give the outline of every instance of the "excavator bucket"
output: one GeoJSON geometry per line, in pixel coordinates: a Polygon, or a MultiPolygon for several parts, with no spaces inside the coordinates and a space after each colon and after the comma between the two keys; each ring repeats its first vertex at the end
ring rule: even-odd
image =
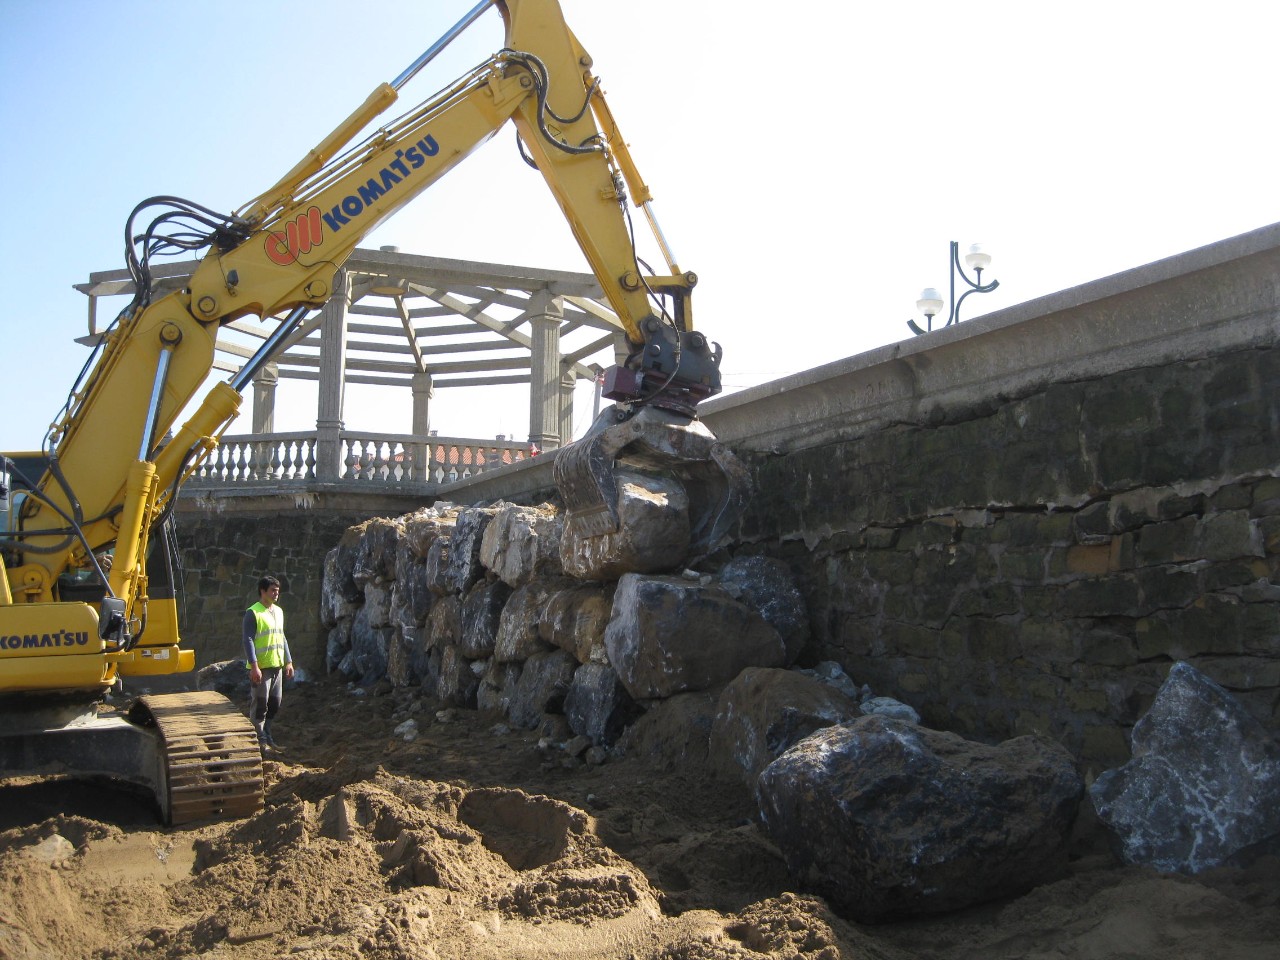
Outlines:
{"type": "Polygon", "coordinates": [[[618,475],[620,470],[671,478],[681,482],[689,499],[690,544],[687,557],[671,559],[670,567],[711,553],[729,533],[745,506],[751,483],[746,466],[701,423],[676,417],[650,406],[625,422],[609,424],[614,415],[610,410],[601,416],[586,437],[559,450],[552,475],[567,507],[565,536],[580,543],[618,533],[622,523],[618,499],[618,475]]]}

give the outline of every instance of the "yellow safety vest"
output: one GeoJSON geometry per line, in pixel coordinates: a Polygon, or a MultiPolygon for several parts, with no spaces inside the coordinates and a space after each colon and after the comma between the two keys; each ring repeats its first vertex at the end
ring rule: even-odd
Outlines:
{"type": "Polygon", "coordinates": [[[255,616],[257,628],[254,640],[255,653],[259,667],[267,668],[284,666],[285,639],[283,610],[277,604],[268,609],[260,602],[256,602],[249,609],[255,616]]]}

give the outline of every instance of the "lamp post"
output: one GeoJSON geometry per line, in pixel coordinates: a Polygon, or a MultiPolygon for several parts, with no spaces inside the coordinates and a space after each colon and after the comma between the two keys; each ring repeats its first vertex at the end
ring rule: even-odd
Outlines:
{"type": "MultiPolygon", "coordinates": [[[[950,241],[950,307],[944,327],[959,322],[960,307],[966,297],[973,293],[988,293],[999,287],[999,281],[993,280],[986,284],[982,284],[982,272],[990,265],[992,258],[980,243],[971,244],[964,259],[967,266],[974,271],[976,279],[971,280],[960,263],[958,242],[950,241]],[[956,278],[957,272],[968,288],[956,299],[956,278]]],[[[932,287],[923,289],[916,308],[926,317],[927,327],[922,329],[913,318],[907,324],[914,334],[919,335],[931,331],[934,317],[940,315],[945,305],[938,290],[932,287]]]]}

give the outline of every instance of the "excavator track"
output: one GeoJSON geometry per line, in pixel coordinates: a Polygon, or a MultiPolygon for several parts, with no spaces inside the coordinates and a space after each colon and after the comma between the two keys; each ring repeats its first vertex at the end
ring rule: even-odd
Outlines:
{"type": "Polygon", "coordinates": [[[256,734],[247,717],[222,695],[209,691],[141,696],[131,712],[135,720],[149,719],[159,733],[168,794],[160,799],[168,823],[175,825],[201,820],[232,819],[249,816],[264,808],[263,760],[256,734]]]}

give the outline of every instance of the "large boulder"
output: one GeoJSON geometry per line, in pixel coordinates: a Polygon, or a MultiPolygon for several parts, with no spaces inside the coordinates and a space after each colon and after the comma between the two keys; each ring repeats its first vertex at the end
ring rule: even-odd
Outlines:
{"type": "Polygon", "coordinates": [[[505,715],[509,712],[512,697],[522,669],[522,663],[502,663],[494,659],[489,661],[485,674],[481,679],[477,694],[477,709],[497,712],[505,715]]]}
{"type": "Polygon", "coordinates": [[[354,676],[363,685],[369,685],[386,677],[390,646],[394,630],[388,625],[375,626],[371,623],[365,607],[361,607],[352,620],[351,635],[351,654],[355,667],[354,676]]]}
{"type": "Polygon", "coordinates": [[[810,621],[804,599],[788,566],[780,560],[762,556],[744,556],[730,561],[715,576],[716,583],[727,593],[753,610],[779,633],[786,649],[786,667],[794,663],[811,639],[810,621]]]}
{"type": "Polygon", "coordinates": [[[560,650],[536,654],[525,661],[511,693],[508,717],[513,726],[528,729],[537,728],[546,713],[561,713],[577,664],[572,656],[560,650]]]}
{"type": "Polygon", "coordinates": [[[384,581],[394,579],[397,546],[403,530],[400,520],[379,517],[375,517],[355,527],[360,531],[360,543],[355,555],[352,577],[356,584],[362,586],[372,581],[384,581]]]}
{"type": "Polygon", "coordinates": [[[449,573],[451,536],[440,535],[431,542],[424,562],[426,583],[429,590],[434,596],[448,596],[454,593],[449,573]]]}
{"type": "Polygon", "coordinates": [[[351,618],[345,618],[330,629],[326,636],[326,671],[331,672],[335,671],[338,667],[351,652],[351,634],[352,622],[351,618]]]}
{"type": "Polygon", "coordinates": [[[511,588],[500,581],[480,581],[473,586],[462,601],[461,612],[461,635],[459,643],[461,653],[471,659],[481,659],[489,657],[493,654],[503,610],[511,593],[511,588]]]}
{"type": "Polygon", "coordinates": [[[208,664],[197,671],[197,690],[210,690],[220,693],[235,702],[248,701],[251,689],[248,670],[243,659],[235,659],[208,664]]]}
{"type": "Polygon", "coordinates": [[[457,646],[450,645],[444,648],[441,654],[440,674],[436,684],[436,695],[440,702],[446,706],[473,708],[477,707],[477,695],[480,684],[480,675],[487,668],[487,664],[480,667],[478,672],[475,665],[484,661],[471,661],[464,657],[457,646]]]}
{"type": "Polygon", "coordinates": [[[873,923],[954,910],[992,899],[1015,895],[1062,877],[1067,867],[1068,838],[1084,788],[1069,754],[1056,743],[1028,736],[989,746],[894,719],[873,716],[818,731],[782,754],[760,774],[757,785],[761,816],[798,884],[827,898],[837,912],[860,922],[873,923]]]}
{"type": "Polygon", "coordinates": [[[604,644],[604,633],[612,614],[615,584],[586,583],[560,589],[548,597],[540,612],[538,627],[540,637],[549,644],[572,653],[580,663],[596,662],[601,664],[607,660],[604,644]]]}
{"type": "Polygon", "coordinates": [[[475,582],[483,578],[484,569],[480,559],[481,544],[485,529],[498,511],[496,507],[482,508],[474,507],[461,510],[453,531],[449,539],[447,564],[444,571],[444,580],[453,592],[465,594],[475,582]]]}
{"type": "Polygon", "coordinates": [[[821,728],[855,719],[860,716],[858,704],[826,683],[798,672],[775,668],[747,668],[725,687],[719,696],[709,744],[709,769],[718,776],[741,782],[753,792],[759,773],[770,763],[793,745],[821,728]]]}
{"type": "Polygon", "coordinates": [[[563,520],[553,508],[504,505],[485,529],[481,540],[480,559],[485,567],[510,587],[519,587],[537,578],[561,576],[560,542],[563,520]]]}
{"type": "Polygon", "coordinates": [[[681,694],[650,704],[646,712],[626,729],[617,744],[617,749],[625,755],[643,758],[648,765],[663,771],[679,769],[702,774],[707,765],[709,737],[716,710],[716,697],[708,691],[681,694]]]}
{"type": "Polygon", "coordinates": [[[432,544],[438,537],[451,535],[456,519],[456,507],[443,512],[434,507],[422,510],[403,518],[403,535],[404,543],[416,558],[425,560],[432,544]]]}
{"type": "Polygon", "coordinates": [[[619,529],[615,532],[591,537],[575,536],[572,520],[566,527],[560,542],[561,563],[565,573],[580,580],[614,580],[629,572],[656,572],[679,568],[688,553],[691,539],[688,496],[682,484],[674,478],[652,476],[619,470],[615,475],[619,529]]]}
{"type": "Polygon", "coordinates": [[[395,581],[371,580],[364,585],[364,598],[363,613],[372,627],[385,627],[391,624],[392,585],[395,581]]]}
{"type": "Polygon", "coordinates": [[[574,733],[589,738],[594,745],[611,746],[616,742],[629,724],[641,714],[641,709],[627,693],[613,668],[606,664],[589,663],[578,667],[574,674],[564,702],[564,712],[574,733]]]}
{"type": "Polygon", "coordinates": [[[499,662],[521,662],[538,653],[548,650],[552,647],[542,639],[539,627],[540,619],[549,597],[563,588],[563,580],[538,580],[520,587],[512,592],[502,612],[498,626],[494,656],[499,662]]]}
{"type": "Polygon", "coordinates": [[[1120,857],[1128,863],[1148,865],[1161,870],[1193,873],[1225,863],[1246,848],[1280,836],[1280,747],[1270,733],[1226,690],[1186,662],[1175,663],[1147,713],[1133,727],[1131,761],[1101,774],[1089,790],[1100,820],[1111,830],[1120,857]]]}
{"type": "Polygon", "coordinates": [[[351,543],[341,544],[328,552],[324,558],[321,587],[320,620],[323,626],[332,627],[341,620],[352,616],[356,608],[363,599],[363,589],[355,584],[352,574],[359,537],[351,536],[351,543]]]}
{"type": "Polygon", "coordinates": [[[605,632],[605,644],[610,661],[630,695],[637,700],[668,697],[680,692],[700,690],[726,683],[748,666],[777,667],[786,661],[786,649],[777,631],[752,610],[718,588],[683,578],[626,574],[619,580],[612,615],[605,632]]]}
{"type": "Polygon", "coordinates": [[[401,598],[416,625],[424,624],[435,598],[430,588],[427,576],[427,566],[424,560],[407,564],[403,573],[397,580],[401,598]]]}

